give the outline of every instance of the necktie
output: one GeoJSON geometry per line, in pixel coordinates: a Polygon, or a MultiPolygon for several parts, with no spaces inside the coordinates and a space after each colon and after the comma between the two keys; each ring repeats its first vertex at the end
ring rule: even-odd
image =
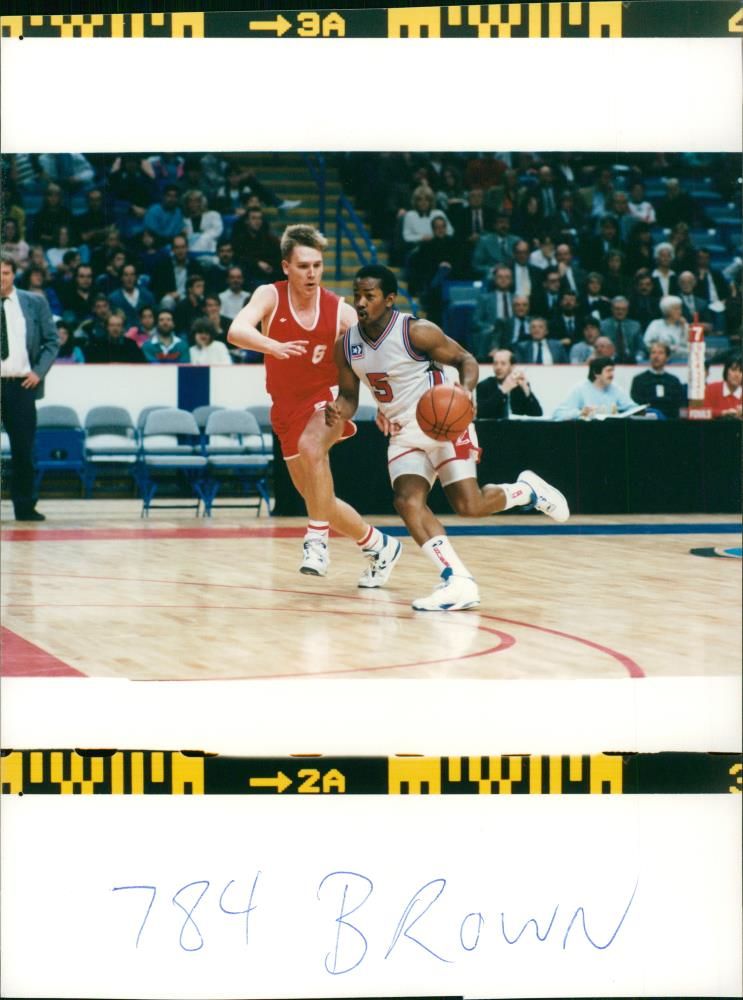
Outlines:
{"type": "Polygon", "coordinates": [[[543,347],[541,339],[536,345],[535,358],[535,363],[539,364],[543,364],[543,347]]]}
{"type": "Polygon", "coordinates": [[[524,339],[526,336],[526,323],[524,317],[520,321],[519,331],[518,335],[519,339],[524,339]]]}
{"type": "Polygon", "coordinates": [[[618,321],[616,324],[616,341],[617,355],[619,358],[623,358],[625,354],[625,343],[623,331],[622,322],[618,321]]]}
{"type": "Polygon", "coordinates": [[[573,331],[574,333],[573,321],[572,317],[566,317],[566,325],[567,331],[572,340],[573,331]]]}
{"type": "Polygon", "coordinates": [[[475,234],[480,234],[482,231],[481,210],[477,208],[474,212],[473,230],[475,234]]]}
{"type": "Polygon", "coordinates": [[[1,316],[0,323],[0,360],[6,360],[9,355],[9,344],[7,322],[5,308],[6,298],[3,296],[0,312],[1,316]]]}
{"type": "Polygon", "coordinates": [[[502,294],[502,304],[503,318],[508,319],[510,314],[509,311],[508,294],[504,292],[502,294]]]}

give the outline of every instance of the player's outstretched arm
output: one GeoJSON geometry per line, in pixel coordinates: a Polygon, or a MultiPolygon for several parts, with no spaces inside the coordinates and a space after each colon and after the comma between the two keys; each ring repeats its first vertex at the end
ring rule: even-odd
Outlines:
{"type": "Polygon", "coordinates": [[[325,410],[326,425],[331,426],[342,420],[350,419],[358,408],[359,396],[359,380],[348,363],[343,348],[343,340],[339,339],[335,346],[334,358],[338,371],[338,382],[339,392],[335,401],[328,404],[325,410]]]}
{"type": "Polygon", "coordinates": [[[271,355],[278,359],[284,359],[306,353],[307,339],[282,343],[264,335],[257,328],[270,317],[277,305],[277,291],[272,285],[264,285],[257,288],[250,300],[237,315],[230,326],[227,336],[228,342],[238,347],[271,355]]]}
{"type": "Polygon", "coordinates": [[[443,332],[439,327],[427,320],[416,320],[410,324],[409,335],[413,346],[436,362],[454,367],[458,370],[461,385],[471,395],[474,404],[474,390],[479,380],[479,366],[473,355],[443,332]]]}

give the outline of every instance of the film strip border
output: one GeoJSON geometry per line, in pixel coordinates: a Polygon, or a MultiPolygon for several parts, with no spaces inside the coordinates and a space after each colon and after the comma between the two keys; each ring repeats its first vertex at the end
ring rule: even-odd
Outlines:
{"type": "Polygon", "coordinates": [[[185,751],[32,749],[0,751],[0,791],[5,795],[42,794],[112,795],[307,794],[435,795],[704,794],[740,794],[743,790],[743,755],[665,752],[628,754],[456,756],[327,757],[320,755],[300,755],[277,758],[246,758],[185,751]]]}
{"type": "Polygon", "coordinates": [[[743,35],[743,8],[738,0],[635,0],[595,0],[568,2],[478,4],[325,11],[202,12],[9,15],[0,17],[0,33],[3,37],[122,38],[277,38],[610,38],[633,37],[721,37],[743,35]]]}

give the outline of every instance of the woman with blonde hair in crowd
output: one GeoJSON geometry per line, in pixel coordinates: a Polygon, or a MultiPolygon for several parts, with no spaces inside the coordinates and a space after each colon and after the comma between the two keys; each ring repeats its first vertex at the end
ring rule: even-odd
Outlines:
{"type": "Polygon", "coordinates": [[[411,199],[411,209],[406,212],[403,218],[402,238],[408,249],[412,249],[423,241],[431,239],[433,235],[432,223],[435,218],[443,218],[447,225],[447,235],[453,235],[453,229],[445,213],[441,210],[434,207],[435,197],[433,190],[428,185],[419,185],[413,192],[411,199]]]}

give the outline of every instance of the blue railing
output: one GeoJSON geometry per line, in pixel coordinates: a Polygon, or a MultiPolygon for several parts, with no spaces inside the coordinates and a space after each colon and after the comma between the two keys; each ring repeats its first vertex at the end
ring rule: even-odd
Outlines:
{"type": "Polygon", "coordinates": [[[319,212],[318,227],[321,232],[325,233],[326,207],[326,166],[325,159],[322,155],[313,153],[302,154],[311,176],[318,188],[319,208],[319,212]]]}
{"type": "Polygon", "coordinates": [[[342,194],[336,202],[336,280],[340,280],[342,276],[342,248],[343,238],[348,239],[360,265],[373,264],[378,263],[377,250],[363,222],[356,212],[350,200],[342,194]]]}
{"type": "MultiPolygon", "coordinates": [[[[336,202],[336,260],[335,277],[338,282],[342,277],[342,248],[344,238],[348,240],[357,257],[359,266],[378,263],[377,249],[363,221],[355,210],[353,204],[345,195],[341,195],[336,202]]],[[[319,208],[318,227],[322,232],[326,232],[326,162],[322,154],[304,153],[302,155],[311,176],[318,188],[319,208]]],[[[405,289],[399,288],[399,295],[408,305],[411,312],[415,313],[415,304],[405,289]]]]}

